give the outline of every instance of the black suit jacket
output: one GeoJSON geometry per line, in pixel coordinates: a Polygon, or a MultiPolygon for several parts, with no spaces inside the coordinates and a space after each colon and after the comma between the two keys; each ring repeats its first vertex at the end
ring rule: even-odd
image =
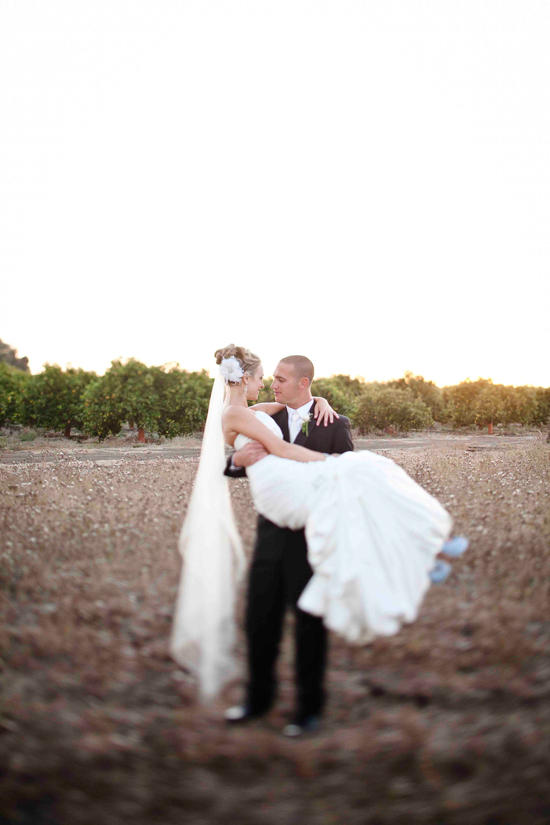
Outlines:
{"type": "MultiPolygon", "coordinates": [[[[346,416],[341,416],[331,424],[317,426],[317,421],[312,417],[308,425],[308,433],[300,431],[293,443],[315,451],[326,453],[341,453],[354,450],[351,434],[350,421],[346,416]]],[[[287,407],[284,407],[281,411],[272,416],[273,420],[277,423],[281,430],[285,441],[289,442],[288,415],[287,407]]],[[[246,468],[235,468],[231,467],[231,456],[229,456],[224,474],[233,478],[239,478],[246,477],[246,468]]]]}

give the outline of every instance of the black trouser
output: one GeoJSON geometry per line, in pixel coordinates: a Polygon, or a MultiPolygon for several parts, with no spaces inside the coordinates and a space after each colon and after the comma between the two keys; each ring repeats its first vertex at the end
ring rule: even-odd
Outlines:
{"type": "Polygon", "coordinates": [[[324,702],[323,679],[326,659],[327,633],[321,618],[313,616],[299,609],[296,604],[312,573],[307,557],[307,547],[303,530],[294,531],[279,527],[260,516],[256,543],[250,573],[246,622],[249,674],[247,703],[254,712],[263,712],[270,706],[274,698],[277,684],[275,668],[282,631],[284,615],[287,604],[294,608],[296,621],[296,656],[297,712],[298,717],[321,713],[324,702]]]}

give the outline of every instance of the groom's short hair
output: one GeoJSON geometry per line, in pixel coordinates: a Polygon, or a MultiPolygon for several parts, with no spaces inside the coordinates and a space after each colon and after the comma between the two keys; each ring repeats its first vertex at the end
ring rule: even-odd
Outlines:
{"type": "Polygon", "coordinates": [[[292,365],[297,378],[306,377],[311,385],[314,375],[314,366],[311,360],[305,356],[299,355],[292,355],[281,359],[280,363],[292,365]]]}

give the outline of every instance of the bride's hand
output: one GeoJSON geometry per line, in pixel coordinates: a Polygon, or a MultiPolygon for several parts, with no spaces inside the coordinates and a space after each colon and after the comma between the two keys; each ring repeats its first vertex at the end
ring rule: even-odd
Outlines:
{"type": "Polygon", "coordinates": [[[317,418],[317,426],[320,426],[323,422],[325,427],[326,426],[334,421],[334,417],[339,418],[339,416],[332,408],[326,399],[319,397],[314,397],[315,401],[314,413],[313,415],[316,420],[317,418]]]}

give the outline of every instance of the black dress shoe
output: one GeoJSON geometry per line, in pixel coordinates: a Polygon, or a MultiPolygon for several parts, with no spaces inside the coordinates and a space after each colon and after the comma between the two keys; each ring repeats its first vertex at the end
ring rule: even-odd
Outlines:
{"type": "Polygon", "coordinates": [[[308,733],[311,733],[319,729],[321,725],[321,717],[313,714],[305,717],[299,717],[282,729],[282,734],[290,738],[296,738],[308,733]]]}
{"type": "Polygon", "coordinates": [[[246,705],[239,705],[231,707],[225,711],[225,719],[230,724],[237,724],[244,723],[251,720],[256,719],[263,715],[267,711],[255,711],[246,705]]]}

